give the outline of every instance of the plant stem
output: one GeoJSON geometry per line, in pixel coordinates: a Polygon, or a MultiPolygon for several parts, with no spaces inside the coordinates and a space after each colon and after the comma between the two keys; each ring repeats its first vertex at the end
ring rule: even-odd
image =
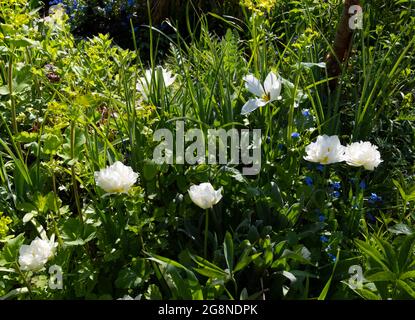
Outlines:
{"type": "Polygon", "coordinates": [[[30,284],[27,280],[20,268],[18,263],[16,261],[16,268],[19,274],[23,280],[23,281],[25,284],[28,290],[29,294],[31,298],[32,299],[33,299],[33,295],[30,284]]]}
{"type": "Polygon", "coordinates": [[[75,200],[76,207],[81,221],[83,223],[82,211],[81,210],[80,200],[78,188],[75,171],[75,163],[73,162],[74,158],[75,140],[75,124],[73,120],[71,123],[70,139],[71,143],[71,162],[72,160],[71,169],[71,173],[73,189],[75,200]]]}
{"type": "Polygon", "coordinates": [[[13,94],[13,59],[11,54],[9,59],[8,76],[8,88],[10,97],[11,107],[11,112],[12,120],[11,118],[12,123],[13,133],[15,134],[19,133],[18,132],[16,117],[16,109],[15,100],[13,94]]]}
{"type": "Polygon", "coordinates": [[[204,258],[207,259],[207,251],[208,233],[209,215],[209,211],[210,210],[206,209],[205,218],[205,226],[204,243],[204,258]]]}

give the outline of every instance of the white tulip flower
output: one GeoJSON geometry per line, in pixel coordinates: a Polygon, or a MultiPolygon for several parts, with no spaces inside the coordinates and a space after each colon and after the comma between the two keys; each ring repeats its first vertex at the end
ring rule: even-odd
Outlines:
{"type": "Polygon", "coordinates": [[[345,150],[345,160],[348,165],[357,167],[362,166],[367,170],[371,170],[372,171],[382,162],[380,153],[377,148],[377,146],[373,145],[369,142],[365,142],[359,141],[361,142],[355,142],[347,146],[345,150]]]}
{"type": "Polygon", "coordinates": [[[188,192],[191,199],[196,205],[203,209],[211,208],[221,200],[222,196],[222,186],[219,190],[214,190],[213,186],[209,183],[202,183],[198,185],[193,185],[189,188],[188,192]]]}
{"type": "Polygon", "coordinates": [[[344,157],[345,147],[341,144],[337,135],[331,136],[324,135],[322,136],[318,136],[316,141],[308,145],[305,149],[307,155],[303,158],[308,161],[323,164],[330,164],[344,161],[344,157]]]}
{"type": "Polygon", "coordinates": [[[120,193],[128,193],[129,189],[135,184],[138,178],[138,174],[133,171],[131,167],[125,165],[119,161],[116,161],[113,165],[106,167],[106,168],[94,173],[95,180],[97,185],[109,194],[120,193]]]}
{"type": "Polygon", "coordinates": [[[20,269],[24,271],[37,271],[43,268],[49,259],[53,256],[57,243],[54,242],[54,236],[53,234],[50,240],[44,240],[37,237],[37,238],[30,243],[30,245],[22,245],[19,250],[19,260],[20,269]]]}
{"type": "Polygon", "coordinates": [[[136,89],[142,94],[145,99],[147,99],[149,94],[149,89],[151,85],[153,78],[155,82],[157,82],[160,75],[163,82],[163,84],[166,88],[173,84],[177,76],[175,75],[173,76],[172,72],[167,70],[160,66],[158,66],[154,69],[156,73],[153,75],[153,70],[151,69],[146,70],[145,73],[144,77],[140,77],[138,82],[136,85],[136,89]]]}
{"type": "Polygon", "coordinates": [[[250,74],[244,77],[243,79],[245,82],[245,86],[248,91],[257,96],[257,98],[253,98],[248,100],[242,108],[241,113],[243,115],[247,114],[255,110],[260,107],[264,106],[271,102],[281,99],[280,93],[281,91],[281,82],[276,75],[271,71],[267,76],[265,80],[263,86],[260,82],[256,77],[250,74]]]}

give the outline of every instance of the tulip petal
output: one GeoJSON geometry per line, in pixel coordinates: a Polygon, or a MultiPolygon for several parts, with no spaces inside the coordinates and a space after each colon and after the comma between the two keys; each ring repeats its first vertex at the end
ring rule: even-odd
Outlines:
{"type": "Polygon", "coordinates": [[[263,99],[259,99],[258,98],[254,99],[250,99],[246,102],[242,108],[241,113],[241,115],[245,115],[249,113],[250,113],[258,108],[263,106],[267,104],[263,99]]]}
{"type": "Polygon", "coordinates": [[[245,86],[247,90],[258,97],[263,97],[265,94],[265,92],[260,82],[257,78],[250,74],[250,75],[245,76],[243,79],[245,82],[245,86]]]}
{"type": "Polygon", "coordinates": [[[269,93],[270,99],[270,101],[274,101],[279,99],[281,90],[281,82],[276,75],[272,72],[270,72],[266,78],[264,83],[265,93],[269,93]]]}

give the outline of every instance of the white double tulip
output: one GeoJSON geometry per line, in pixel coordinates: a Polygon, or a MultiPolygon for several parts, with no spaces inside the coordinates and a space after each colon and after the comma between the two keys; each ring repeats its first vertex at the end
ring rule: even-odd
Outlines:
{"type": "Polygon", "coordinates": [[[24,271],[37,271],[44,267],[48,260],[53,256],[57,243],[54,242],[54,236],[53,234],[50,240],[44,240],[37,237],[37,238],[30,243],[30,245],[22,245],[19,250],[19,261],[20,269],[24,271]]]}
{"type": "Polygon", "coordinates": [[[328,164],[345,161],[348,165],[358,167],[362,166],[367,170],[373,170],[382,162],[380,153],[377,146],[374,145],[367,141],[354,142],[346,147],[340,144],[339,138],[336,135],[332,136],[322,135],[324,136],[318,136],[316,141],[308,145],[305,150],[307,154],[304,158],[305,160],[322,164],[328,164]]]}
{"type": "Polygon", "coordinates": [[[339,139],[337,135],[332,136],[322,135],[323,136],[318,136],[316,141],[308,145],[305,149],[307,155],[303,158],[308,161],[323,164],[330,164],[343,161],[344,157],[345,147],[341,144],[339,139]]]}
{"type": "Polygon", "coordinates": [[[344,158],[347,164],[351,166],[355,166],[358,167],[363,166],[366,170],[370,170],[372,171],[382,162],[380,153],[378,150],[377,146],[373,145],[369,142],[365,142],[359,141],[361,142],[355,142],[347,146],[345,150],[345,154],[344,158]]]}
{"type": "Polygon", "coordinates": [[[94,173],[95,180],[97,185],[109,194],[118,193],[128,193],[129,189],[135,184],[138,178],[138,174],[134,172],[132,168],[123,164],[119,161],[116,161],[113,165],[106,167],[106,168],[94,173]]]}

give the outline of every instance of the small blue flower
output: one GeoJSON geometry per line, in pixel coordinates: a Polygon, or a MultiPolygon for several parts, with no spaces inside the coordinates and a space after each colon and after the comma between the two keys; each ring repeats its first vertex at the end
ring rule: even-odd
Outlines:
{"type": "Polygon", "coordinates": [[[320,241],[324,243],[326,243],[330,240],[326,237],[328,236],[323,235],[321,236],[320,237],[320,241]]]}
{"type": "Polygon", "coordinates": [[[309,109],[303,109],[302,111],[302,115],[305,117],[310,117],[310,114],[309,109]]]}
{"type": "Polygon", "coordinates": [[[305,184],[309,186],[313,185],[313,181],[312,178],[307,176],[306,178],[305,176],[304,182],[305,180],[305,184]]]}
{"type": "Polygon", "coordinates": [[[335,262],[337,258],[334,254],[330,253],[328,253],[329,258],[334,262],[335,262]]]}
{"type": "Polygon", "coordinates": [[[364,188],[365,190],[367,186],[364,180],[363,180],[359,183],[359,187],[364,190],[364,188]]]}
{"type": "Polygon", "coordinates": [[[332,195],[334,196],[332,197],[339,198],[341,194],[340,193],[340,192],[336,190],[337,191],[333,191],[332,195]]]}
{"type": "Polygon", "coordinates": [[[282,151],[282,149],[283,151],[285,147],[284,144],[280,144],[282,143],[278,144],[278,149],[282,151]]]}
{"type": "Polygon", "coordinates": [[[339,182],[333,182],[331,185],[332,189],[335,190],[340,190],[341,188],[341,183],[339,182]]]}
{"type": "Polygon", "coordinates": [[[292,138],[299,138],[300,136],[301,135],[297,132],[293,132],[291,135],[292,138]]]}
{"type": "Polygon", "coordinates": [[[323,222],[327,219],[326,218],[323,214],[320,214],[319,217],[318,216],[320,222],[323,222]]]}
{"type": "Polygon", "coordinates": [[[371,193],[371,197],[370,195],[368,202],[371,204],[375,204],[375,203],[380,201],[383,199],[380,197],[376,195],[378,194],[374,193],[371,193]]]}
{"type": "Polygon", "coordinates": [[[316,171],[317,170],[321,172],[325,171],[324,170],[324,165],[320,164],[319,163],[316,167],[316,171]]]}
{"type": "Polygon", "coordinates": [[[130,7],[134,5],[135,1],[136,0],[129,0],[127,1],[128,5],[129,7],[130,5],[130,7]]]}

